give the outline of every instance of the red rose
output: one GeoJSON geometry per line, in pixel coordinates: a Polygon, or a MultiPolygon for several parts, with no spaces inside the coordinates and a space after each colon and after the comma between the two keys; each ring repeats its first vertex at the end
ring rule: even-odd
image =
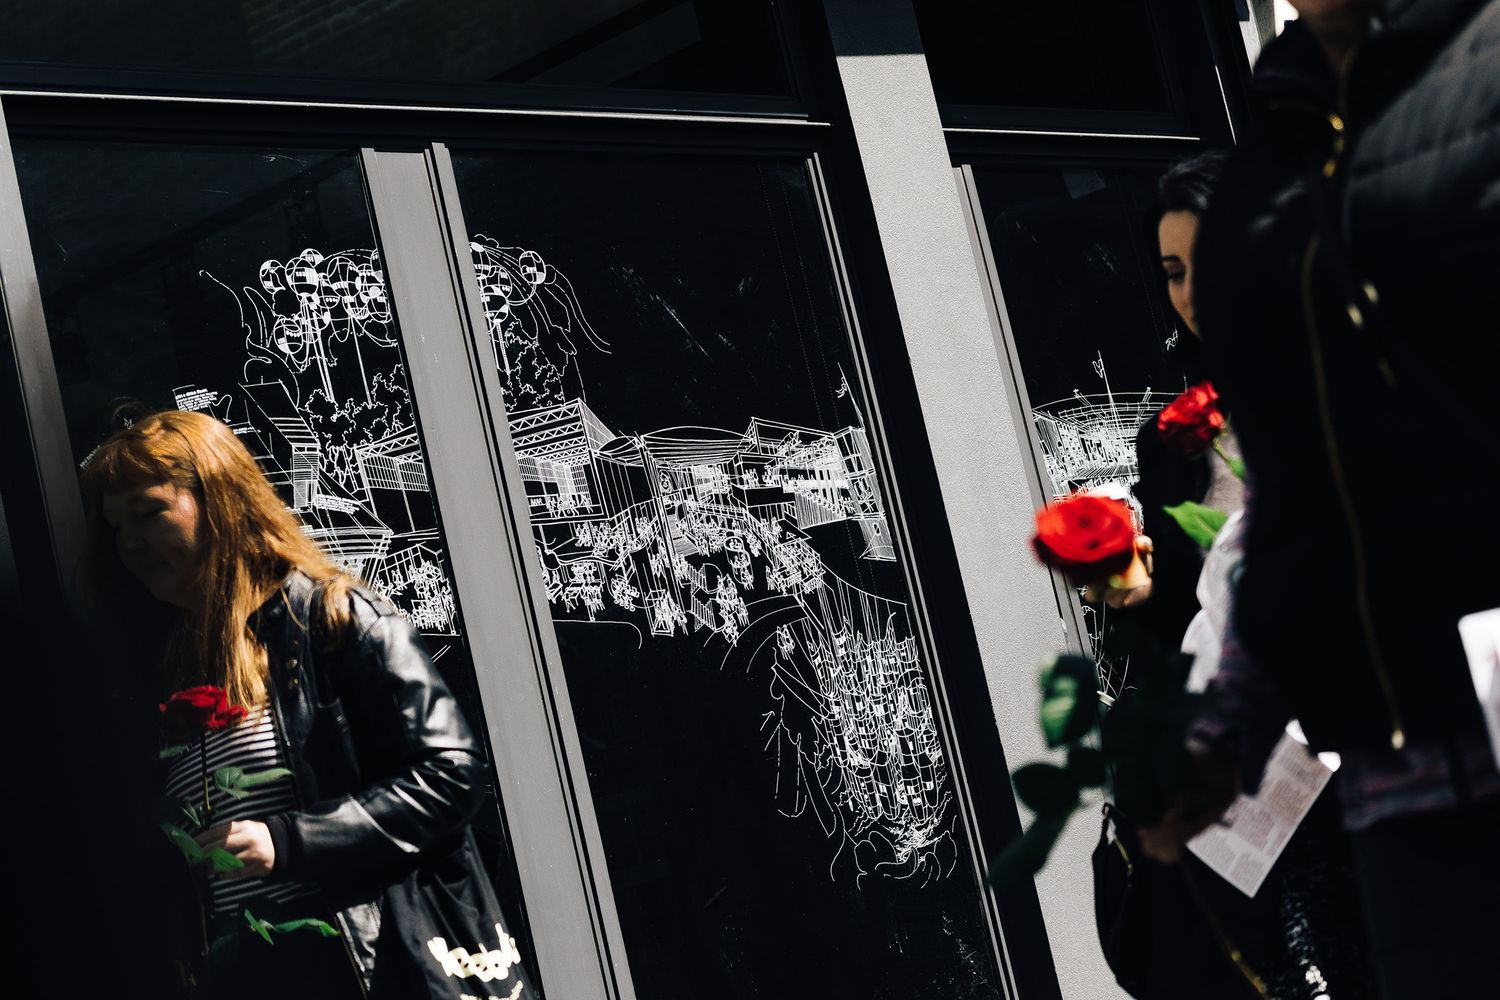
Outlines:
{"type": "Polygon", "coordinates": [[[1205,382],[1187,389],[1157,415],[1157,429],[1162,440],[1168,447],[1190,456],[1201,455],[1211,448],[1226,426],[1226,419],[1217,404],[1219,397],[1211,382],[1205,382]]]}
{"type": "Polygon", "coordinates": [[[1033,540],[1033,547],[1043,562],[1062,571],[1077,581],[1094,581],[1122,572],[1130,565],[1135,553],[1135,525],[1130,508],[1120,500],[1089,493],[1076,493],[1039,510],[1036,517],[1037,533],[1033,540]]]}
{"type": "Polygon", "coordinates": [[[243,707],[231,705],[226,692],[217,686],[203,685],[174,692],[159,708],[165,725],[169,731],[178,736],[196,736],[208,731],[224,729],[248,714],[243,707]]]}

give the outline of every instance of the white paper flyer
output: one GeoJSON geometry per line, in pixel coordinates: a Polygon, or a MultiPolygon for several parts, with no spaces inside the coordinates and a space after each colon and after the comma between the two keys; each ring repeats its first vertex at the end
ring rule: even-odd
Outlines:
{"type": "Polygon", "coordinates": [[[1241,795],[1226,813],[1222,825],[1211,826],[1188,843],[1188,848],[1210,868],[1248,896],[1254,897],[1291,837],[1334,772],[1289,734],[1283,734],[1266,766],[1260,789],[1255,796],[1241,795]]]}
{"type": "Polygon", "coordinates": [[[1459,629],[1479,703],[1486,722],[1495,759],[1500,763],[1500,608],[1465,616],[1459,620],[1459,629]]]}

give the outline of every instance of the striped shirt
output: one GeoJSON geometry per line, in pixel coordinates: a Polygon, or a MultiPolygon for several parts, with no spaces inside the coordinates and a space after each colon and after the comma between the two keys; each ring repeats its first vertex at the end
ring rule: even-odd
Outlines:
{"type": "MultiPolygon", "coordinates": [[[[220,768],[238,767],[248,775],[287,765],[270,709],[257,710],[237,724],[193,741],[186,752],[174,758],[168,775],[166,792],[191,805],[202,816],[206,775],[210,815],[204,818],[209,826],[235,819],[263,819],[297,808],[289,776],[251,789],[243,798],[236,799],[214,785],[214,772],[220,768]]],[[[215,915],[236,915],[257,900],[268,899],[279,903],[313,894],[316,890],[309,884],[256,878],[232,879],[214,878],[210,880],[215,915]]],[[[188,829],[192,825],[184,820],[182,825],[188,829]]]]}

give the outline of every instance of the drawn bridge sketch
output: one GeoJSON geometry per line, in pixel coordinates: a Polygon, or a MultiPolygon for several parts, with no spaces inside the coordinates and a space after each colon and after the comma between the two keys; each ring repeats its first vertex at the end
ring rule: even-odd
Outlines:
{"type": "MultiPolygon", "coordinates": [[[[587,405],[578,366],[579,345],[606,357],[611,346],[590,327],[569,281],[538,254],[478,236],[471,245],[549,600],[558,621],[623,623],[634,627],[644,643],[714,638],[718,669],[738,668],[766,678],[768,699],[761,733],[777,808],[790,817],[813,815],[834,846],[829,868],[852,858],[856,882],[867,874],[928,880],[945,877],[956,863],[951,785],[918,646],[904,603],[862,590],[831,571],[819,549],[832,530],[858,530],[862,559],[888,563],[896,559],[863,417],[846,380],[837,392],[852,419],[840,429],[810,428],[757,417],[741,428],[685,427],[617,430],[587,405]]],[[[326,255],[308,249],[290,260],[262,265],[259,286],[235,289],[247,351],[243,381],[232,394],[194,387],[179,389],[178,406],[213,410],[247,440],[313,534],[339,561],[389,595],[425,634],[452,635],[455,604],[427,492],[428,482],[376,251],[352,250],[326,255]]]]}

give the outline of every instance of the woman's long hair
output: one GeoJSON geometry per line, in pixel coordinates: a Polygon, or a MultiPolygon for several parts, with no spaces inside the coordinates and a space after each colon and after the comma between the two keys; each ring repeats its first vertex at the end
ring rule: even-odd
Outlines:
{"type": "Polygon", "coordinates": [[[86,588],[98,608],[108,610],[141,601],[146,589],[124,569],[117,553],[112,531],[102,518],[103,495],[169,482],[193,492],[202,510],[200,570],[195,589],[203,598],[197,606],[181,611],[165,647],[163,684],[169,688],[204,682],[223,686],[233,703],[252,709],[265,700],[268,672],[266,654],[251,632],[249,618],[295,567],[309,574],[322,590],[320,625],[330,635],[338,634],[348,621],[348,591],[353,582],[304,532],[239,438],[220,420],[192,411],[168,410],[152,414],[110,435],[88,459],[82,474],[88,533],[83,569],[86,588]]]}

